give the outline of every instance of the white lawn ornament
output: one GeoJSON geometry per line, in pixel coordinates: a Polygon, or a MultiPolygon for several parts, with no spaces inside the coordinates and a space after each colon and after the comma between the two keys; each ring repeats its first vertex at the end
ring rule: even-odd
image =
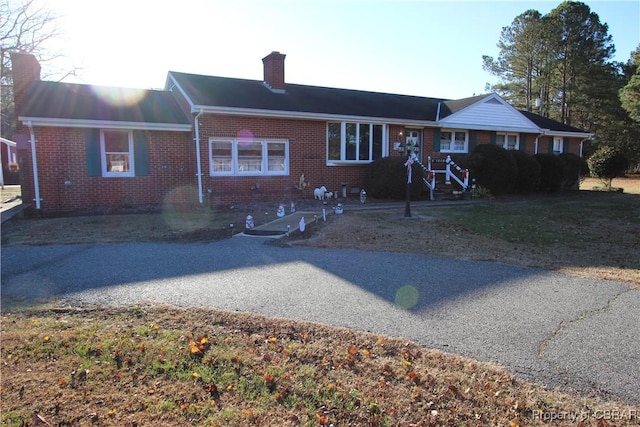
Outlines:
{"type": "Polygon", "coordinates": [[[306,226],[304,217],[303,216],[300,220],[299,225],[299,229],[302,234],[305,230],[305,226],[306,226]]]}
{"type": "Polygon", "coordinates": [[[342,214],[343,212],[343,206],[340,202],[336,207],[335,209],[335,213],[338,214],[342,214]]]}
{"type": "Polygon", "coordinates": [[[253,229],[254,227],[254,221],[252,216],[251,215],[247,215],[245,224],[245,228],[248,229],[253,229]]]}
{"type": "Polygon", "coordinates": [[[285,216],[285,210],[284,205],[280,204],[277,211],[277,217],[281,218],[285,216]]]}
{"type": "Polygon", "coordinates": [[[321,200],[325,200],[325,195],[326,197],[327,190],[325,186],[321,186],[321,187],[315,189],[314,192],[314,199],[321,200]]]}

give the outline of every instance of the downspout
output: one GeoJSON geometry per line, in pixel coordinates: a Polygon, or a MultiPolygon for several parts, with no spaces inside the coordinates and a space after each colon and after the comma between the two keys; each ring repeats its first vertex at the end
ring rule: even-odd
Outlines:
{"type": "Polygon", "coordinates": [[[583,158],[584,144],[589,138],[584,138],[586,139],[581,140],[579,146],[579,155],[582,159],[583,158]]]}
{"type": "Polygon", "coordinates": [[[30,137],[30,142],[32,154],[32,165],[34,184],[35,201],[36,209],[39,210],[41,209],[40,201],[40,194],[38,172],[37,159],[36,152],[35,135],[31,120],[30,122],[28,120],[27,125],[29,129],[30,137]]]}
{"type": "Polygon", "coordinates": [[[200,111],[195,117],[195,131],[196,153],[197,171],[198,189],[199,203],[202,204],[203,202],[202,174],[201,161],[200,145],[199,126],[199,117],[203,114],[203,110],[201,108],[200,111]]]}
{"type": "Polygon", "coordinates": [[[437,109],[436,120],[434,121],[439,122],[440,118],[440,112],[441,106],[441,102],[438,102],[437,109]]]}

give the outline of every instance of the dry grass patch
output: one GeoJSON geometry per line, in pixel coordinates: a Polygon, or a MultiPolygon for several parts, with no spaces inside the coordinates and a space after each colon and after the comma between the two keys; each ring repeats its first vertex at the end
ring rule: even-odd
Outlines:
{"type": "MultiPolygon", "coordinates": [[[[613,411],[631,419],[634,408],[615,402],[605,402],[549,391],[518,379],[504,369],[421,347],[409,341],[313,324],[209,310],[138,306],[118,309],[67,310],[18,312],[2,315],[2,426],[35,426],[40,418],[51,425],[86,426],[204,425],[237,426],[363,425],[378,426],[500,425],[507,426],[537,425],[552,414],[574,414],[584,417],[584,425],[600,425],[595,411],[613,411]]],[[[553,425],[576,425],[572,422],[560,422],[553,425]]]]}

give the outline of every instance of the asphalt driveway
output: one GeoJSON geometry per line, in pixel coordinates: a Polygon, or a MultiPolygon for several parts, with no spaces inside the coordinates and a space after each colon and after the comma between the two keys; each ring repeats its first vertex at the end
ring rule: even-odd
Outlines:
{"type": "Polygon", "coordinates": [[[199,306],[258,313],[270,316],[312,321],[407,338],[426,346],[506,366],[523,378],[550,386],[612,396],[633,404],[640,404],[640,291],[625,283],[578,278],[541,270],[508,266],[489,262],[463,261],[426,256],[364,251],[303,248],[285,248],[265,244],[266,238],[236,237],[222,242],[195,244],[136,244],[78,245],[2,248],[2,310],[9,310],[15,303],[28,304],[35,300],[54,299],[70,305],[128,305],[147,302],[165,303],[180,306],[199,306]]]}

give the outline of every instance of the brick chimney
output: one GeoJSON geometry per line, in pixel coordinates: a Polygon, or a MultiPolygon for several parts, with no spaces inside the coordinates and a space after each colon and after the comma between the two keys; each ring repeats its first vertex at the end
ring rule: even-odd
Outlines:
{"type": "Polygon", "coordinates": [[[284,62],[286,55],[276,51],[274,51],[262,59],[264,67],[264,83],[272,92],[285,93],[284,65],[284,62]]]}
{"type": "Polygon", "coordinates": [[[14,52],[10,54],[12,65],[12,76],[13,82],[16,117],[20,116],[26,103],[29,89],[32,82],[41,80],[41,67],[34,55],[22,52],[14,52]]]}

